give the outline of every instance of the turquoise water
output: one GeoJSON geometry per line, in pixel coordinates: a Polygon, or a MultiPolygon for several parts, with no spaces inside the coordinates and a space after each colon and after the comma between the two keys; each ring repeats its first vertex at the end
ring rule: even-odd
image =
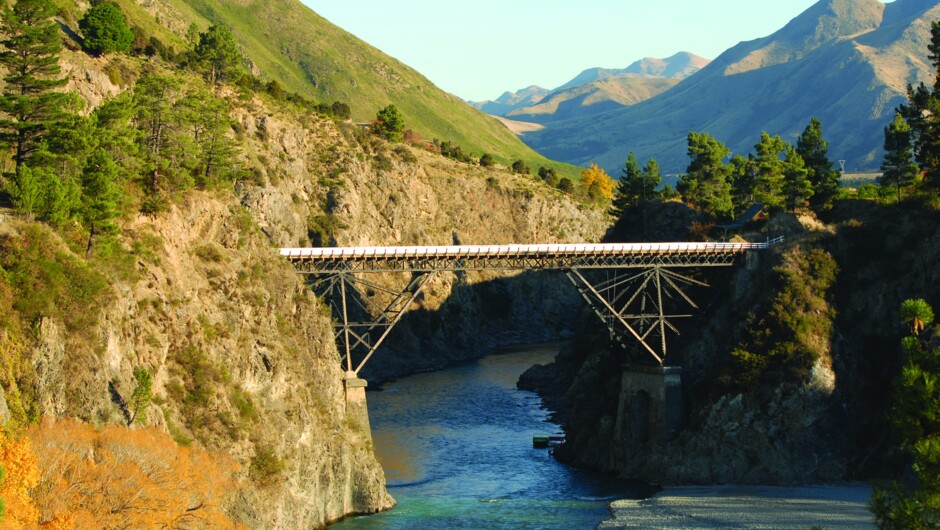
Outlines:
{"type": "Polygon", "coordinates": [[[434,373],[416,375],[383,385],[383,391],[367,393],[376,453],[385,470],[389,491],[399,503],[393,510],[376,515],[350,518],[330,527],[334,529],[539,529],[592,529],[609,515],[608,502],[620,498],[640,498],[645,492],[643,486],[568,467],[555,461],[546,449],[534,449],[531,442],[534,435],[560,434],[560,426],[549,421],[537,395],[514,388],[519,375],[533,364],[550,362],[558,348],[534,347],[524,352],[489,356],[474,363],[434,373]]]}

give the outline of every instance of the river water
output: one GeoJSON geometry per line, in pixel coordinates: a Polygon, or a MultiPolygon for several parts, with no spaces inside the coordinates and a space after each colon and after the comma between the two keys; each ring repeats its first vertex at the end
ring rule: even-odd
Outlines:
{"type": "Polygon", "coordinates": [[[385,384],[381,392],[369,392],[367,397],[377,458],[385,469],[388,488],[399,504],[393,510],[376,515],[350,518],[333,525],[331,529],[527,529],[550,530],[592,529],[610,515],[608,504],[614,499],[643,497],[647,492],[643,486],[568,467],[555,461],[546,450],[532,448],[533,435],[560,434],[560,426],[550,421],[537,395],[514,387],[520,374],[534,364],[551,362],[558,346],[534,346],[520,352],[489,356],[476,362],[433,373],[415,375],[385,384]]]}

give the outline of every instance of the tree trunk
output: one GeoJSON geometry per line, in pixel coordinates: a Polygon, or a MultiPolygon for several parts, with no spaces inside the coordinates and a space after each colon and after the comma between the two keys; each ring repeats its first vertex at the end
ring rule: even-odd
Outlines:
{"type": "Polygon", "coordinates": [[[87,259],[89,258],[93,243],[93,239],[95,232],[94,225],[92,225],[89,231],[89,236],[86,249],[85,258],[87,259]]]}

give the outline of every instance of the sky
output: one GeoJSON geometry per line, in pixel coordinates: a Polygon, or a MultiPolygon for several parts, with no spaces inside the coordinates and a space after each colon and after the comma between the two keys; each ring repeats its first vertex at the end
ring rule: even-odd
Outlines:
{"type": "Polygon", "coordinates": [[[439,87],[462,98],[479,101],[496,98],[507,90],[515,90],[535,84],[550,89],[560,86],[588,67],[622,68],[643,57],[665,58],[684,50],[712,60],[736,43],[771,35],[818,0],[382,0],[300,0],[320,15],[422,73],[439,87]]]}

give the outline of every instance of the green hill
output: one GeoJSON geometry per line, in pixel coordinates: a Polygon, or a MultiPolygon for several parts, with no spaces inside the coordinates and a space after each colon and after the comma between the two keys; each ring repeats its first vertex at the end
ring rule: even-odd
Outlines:
{"type": "Polygon", "coordinates": [[[367,122],[373,119],[377,111],[389,104],[395,104],[405,117],[406,125],[428,140],[435,138],[451,141],[472,154],[490,153],[504,164],[521,157],[533,168],[543,165],[553,167],[569,175],[578,173],[574,167],[551,161],[532,150],[495,119],[478,111],[462,100],[440,89],[416,71],[329,22],[296,0],[249,0],[237,2],[224,2],[217,0],[157,0],[147,8],[157,19],[181,36],[192,22],[203,28],[212,23],[221,23],[231,28],[251,62],[255,74],[266,80],[275,80],[288,90],[323,103],[342,101],[350,104],[353,121],[367,122]]]}

